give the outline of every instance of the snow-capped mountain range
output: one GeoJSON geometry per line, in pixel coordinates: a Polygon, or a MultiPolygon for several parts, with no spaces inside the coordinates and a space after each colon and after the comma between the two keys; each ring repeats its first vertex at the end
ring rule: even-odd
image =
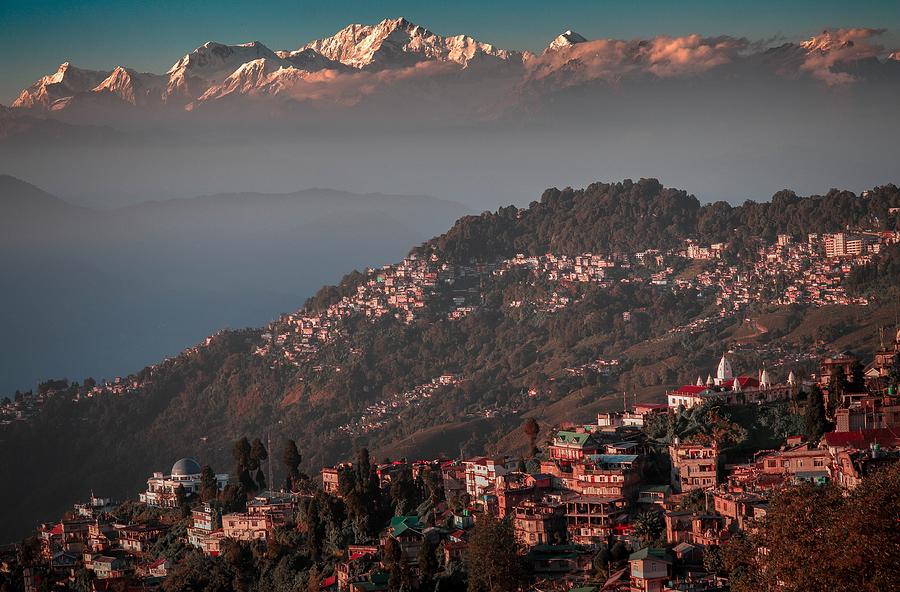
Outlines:
{"type": "Polygon", "coordinates": [[[21,93],[11,106],[14,111],[46,115],[61,114],[78,105],[91,105],[190,110],[228,98],[280,97],[287,100],[355,104],[363,97],[404,81],[438,78],[452,84],[461,74],[472,79],[509,79],[509,93],[522,93],[538,80],[543,88],[570,87],[593,81],[619,81],[634,75],[664,78],[702,75],[741,61],[754,61],[787,78],[808,77],[829,86],[850,84],[864,79],[851,68],[864,60],[888,68],[890,76],[900,76],[898,54],[873,42],[881,31],[870,29],[840,29],[827,31],[804,42],[765,49],[742,39],[727,37],[661,37],[645,40],[588,39],[570,29],[557,37],[539,54],[503,49],[465,35],[442,36],[401,17],[370,25],[351,24],[330,37],[309,42],[296,50],[273,51],[258,41],[235,45],[208,42],[183,56],[164,74],[142,73],[121,65],[111,71],[85,70],[64,62],[56,72],[42,77],[21,93]]]}

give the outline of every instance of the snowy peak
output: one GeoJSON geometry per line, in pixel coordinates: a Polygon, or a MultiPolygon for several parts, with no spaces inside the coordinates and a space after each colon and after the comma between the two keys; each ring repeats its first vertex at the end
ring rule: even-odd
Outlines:
{"type": "Polygon", "coordinates": [[[314,72],[327,69],[342,70],[347,70],[346,66],[340,62],[330,59],[314,50],[309,48],[292,51],[280,51],[276,52],[278,57],[288,62],[297,69],[309,72],[314,72]]]}
{"type": "Polygon", "coordinates": [[[140,105],[157,104],[162,100],[167,84],[167,77],[149,73],[141,73],[123,66],[117,66],[109,76],[93,89],[93,92],[99,93],[108,92],[133,105],[140,105]]]}
{"type": "Polygon", "coordinates": [[[203,101],[217,99],[236,94],[248,94],[268,83],[270,74],[285,68],[285,62],[279,58],[274,61],[266,58],[260,58],[241,65],[238,69],[226,78],[222,83],[211,86],[198,100],[203,101]]]}
{"type": "Polygon", "coordinates": [[[274,52],[258,41],[236,45],[229,45],[213,42],[207,42],[184,56],[170,68],[167,74],[171,75],[183,71],[187,72],[193,75],[207,78],[215,76],[225,70],[232,71],[244,63],[261,58],[277,58],[274,52]]]}
{"type": "Polygon", "coordinates": [[[586,38],[576,32],[569,30],[567,30],[555,38],[544,51],[544,53],[555,51],[570,47],[579,43],[587,42],[586,38]]]}
{"type": "Polygon", "coordinates": [[[264,58],[276,62],[282,61],[273,51],[258,41],[248,43],[236,45],[226,45],[214,42],[208,42],[183,57],[169,69],[166,97],[188,100],[203,93],[211,86],[222,82],[245,63],[264,58]]]}
{"type": "Polygon", "coordinates": [[[853,41],[850,39],[844,39],[834,31],[825,30],[819,35],[814,36],[807,40],[799,43],[800,47],[810,53],[814,52],[825,53],[842,47],[853,46],[853,41]]]}
{"type": "Polygon", "coordinates": [[[54,102],[81,92],[89,91],[109,76],[110,72],[80,69],[67,62],[63,62],[55,73],[43,77],[34,84],[23,91],[11,106],[24,109],[49,109],[54,102]]]}
{"type": "Polygon", "coordinates": [[[330,59],[358,69],[378,69],[408,66],[424,60],[449,61],[465,66],[475,59],[487,56],[495,59],[521,61],[521,53],[502,50],[463,35],[445,38],[436,34],[401,17],[396,19],[386,19],[375,25],[352,24],[330,37],[306,44],[303,49],[311,49],[330,59]]]}

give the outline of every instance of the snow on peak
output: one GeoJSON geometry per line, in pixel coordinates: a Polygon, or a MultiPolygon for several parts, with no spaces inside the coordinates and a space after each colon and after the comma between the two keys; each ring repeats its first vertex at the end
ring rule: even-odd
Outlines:
{"type": "Polygon", "coordinates": [[[800,43],[800,47],[809,52],[827,52],[846,43],[854,43],[850,40],[842,40],[834,31],[826,30],[819,35],[814,36],[807,40],[800,43]]]}
{"type": "Polygon", "coordinates": [[[184,56],[170,68],[167,74],[171,75],[183,72],[208,79],[216,77],[226,71],[225,76],[237,69],[240,65],[259,58],[277,58],[274,52],[258,41],[235,45],[227,45],[215,42],[207,42],[184,56]]]}
{"type": "Polygon", "coordinates": [[[117,66],[110,75],[92,90],[97,93],[108,92],[133,105],[158,104],[163,98],[168,80],[166,76],[149,73],[141,73],[123,66],[117,66]]]}
{"type": "Polygon", "coordinates": [[[17,99],[12,103],[12,107],[27,109],[47,109],[58,99],[69,97],[77,93],[89,91],[109,76],[110,72],[81,69],[74,66],[67,62],[63,62],[55,73],[44,76],[28,88],[22,91],[17,99]]]}
{"type": "Polygon", "coordinates": [[[579,43],[587,42],[587,39],[578,33],[571,30],[566,30],[552,41],[545,50],[545,54],[548,51],[555,51],[575,45],[579,43]]]}
{"type": "MultiPolygon", "coordinates": [[[[285,69],[285,61],[279,58],[273,60],[266,58],[260,58],[243,64],[221,83],[212,85],[198,100],[205,101],[223,98],[230,95],[248,94],[268,83],[270,74],[285,69]]],[[[294,69],[288,63],[287,68],[294,69]]]]}
{"type": "Polygon", "coordinates": [[[179,98],[187,100],[200,95],[212,86],[222,82],[244,64],[262,58],[276,62],[282,61],[271,49],[257,41],[236,45],[227,45],[215,42],[208,42],[184,56],[169,69],[166,98],[179,98]]]}
{"type": "Polygon", "coordinates": [[[503,50],[464,35],[442,37],[401,17],[394,19],[386,19],[375,25],[352,24],[330,37],[308,43],[303,49],[311,49],[334,61],[359,69],[376,69],[408,66],[424,60],[449,61],[465,66],[474,59],[486,56],[505,61],[521,60],[521,53],[503,50]]]}
{"type": "Polygon", "coordinates": [[[310,48],[306,48],[293,51],[279,51],[275,54],[282,59],[287,61],[294,67],[303,71],[312,72],[328,69],[339,70],[344,70],[348,69],[345,65],[340,62],[331,59],[310,48]]]}

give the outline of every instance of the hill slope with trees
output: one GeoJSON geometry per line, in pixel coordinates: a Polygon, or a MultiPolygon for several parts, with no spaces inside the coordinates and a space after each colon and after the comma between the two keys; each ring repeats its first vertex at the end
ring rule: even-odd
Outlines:
{"type": "MultiPolygon", "coordinates": [[[[52,398],[33,419],[0,428],[0,475],[18,487],[0,489],[0,530],[14,538],[93,492],[120,498],[134,497],[151,471],[166,471],[176,459],[191,455],[219,472],[232,471],[231,441],[270,434],[273,441],[296,439],[306,472],[352,457],[353,451],[367,445],[379,459],[400,454],[417,457],[525,449],[527,441],[513,436],[526,417],[534,417],[543,428],[566,421],[590,421],[597,411],[621,407],[623,390],[631,400],[657,400],[666,388],[694,381],[699,368],[706,372],[730,344],[740,341],[745,347],[738,360],[752,373],[761,361],[752,348],[816,349],[818,336],[808,326],[829,327],[828,345],[870,351],[876,343],[877,327],[893,321],[890,291],[899,283],[893,258],[855,274],[854,290],[882,292],[868,307],[754,307],[746,313],[766,320],[774,329],[753,338],[744,337],[744,318],[728,319],[693,332],[671,331],[715,312],[714,296],[679,292],[646,283],[554,285],[523,270],[510,270],[479,285],[480,306],[459,320],[433,312],[407,324],[388,316],[373,321],[361,315],[347,319],[342,337],[292,366],[254,354],[267,329],[223,331],[204,344],[128,377],[142,385],[137,393],[72,400],[85,386],[72,384],[67,395],[52,398]],[[430,382],[441,374],[459,376],[459,382],[438,387],[431,396],[403,409],[390,421],[370,431],[347,431],[341,427],[367,413],[370,406],[430,382]],[[516,308],[511,302],[542,299],[561,290],[571,304],[553,312],[516,308]],[[619,373],[609,376],[567,372],[601,357],[621,360],[619,373]]],[[[771,240],[780,233],[828,232],[855,225],[896,229],[900,192],[894,185],[874,189],[864,198],[843,191],[803,198],[782,191],[768,203],[700,205],[694,197],[651,180],[597,183],[582,190],[549,190],[527,209],[507,208],[460,220],[445,234],[413,250],[454,264],[497,260],[518,254],[610,252],[676,247],[685,239],[730,242],[726,256],[737,262],[746,257],[755,236],[771,240]]],[[[338,286],[324,288],[306,303],[306,310],[320,310],[353,292],[366,276],[354,271],[338,286]]]]}

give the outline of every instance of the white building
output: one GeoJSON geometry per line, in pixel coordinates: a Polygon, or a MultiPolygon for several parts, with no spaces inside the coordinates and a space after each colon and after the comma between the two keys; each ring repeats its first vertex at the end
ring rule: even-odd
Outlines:
{"type": "MultiPolygon", "coordinates": [[[[169,475],[165,475],[161,472],[155,472],[147,482],[147,490],[140,494],[140,501],[155,507],[174,507],[178,506],[176,490],[179,486],[183,487],[185,495],[198,494],[201,486],[201,468],[198,462],[191,458],[182,458],[174,464],[169,475]]],[[[229,474],[216,474],[217,488],[221,491],[229,482],[229,474]]]]}
{"type": "Polygon", "coordinates": [[[464,461],[466,485],[466,492],[474,499],[479,498],[486,490],[494,485],[498,476],[502,476],[515,469],[517,463],[505,457],[488,457],[482,456],[464,461]]]}

